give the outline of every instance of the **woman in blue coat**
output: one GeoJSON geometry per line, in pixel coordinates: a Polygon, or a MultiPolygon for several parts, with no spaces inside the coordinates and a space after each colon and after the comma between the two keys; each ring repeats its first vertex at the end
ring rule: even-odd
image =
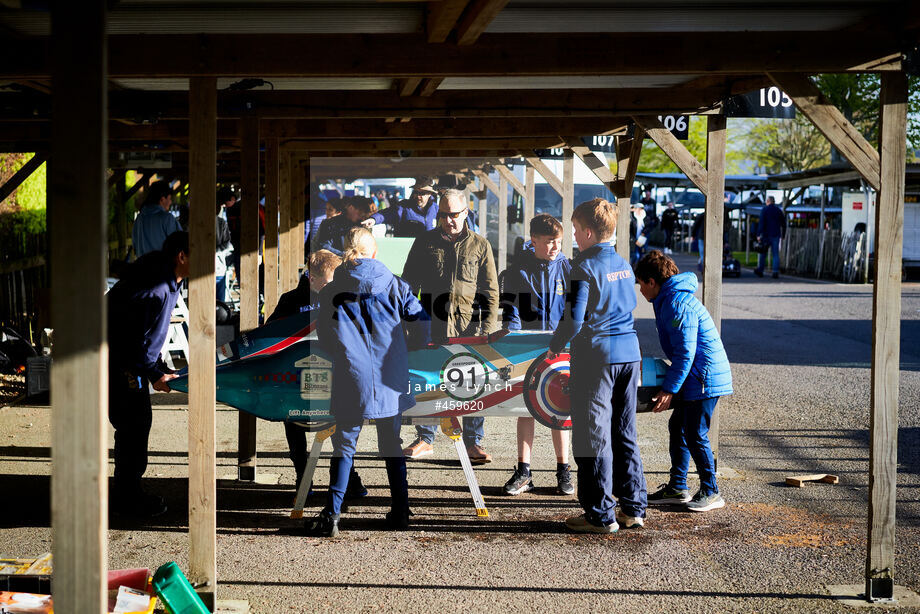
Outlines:
{"type": "Polygon", "coordinates": [[[636,265],[635,276],[644,297],[653,304],[660,344],[671,362],[653,408],[655,413],[669,409],[675,395],[680,395],[669,422],[671,467],[669,483],[647,497],[649,504],[686,504],[688,511],[703,512],[723,507],[725,503],[716,485],[715,464],[708,436],[710,422],[719,398],[733,393],[730,365],[718,331],[708,311],[694,295],[699,283],[694,273],[681,273],[672,259],[656,250],[648,253],[636,265]],[[691,457],[700,476],[700,491],[691,499],[686,480],[691,457]]]}
{"type": "Polygon", "coordinates": [[[364,420],[375,420],[379,452],[385,461],[391,496],[391,510],[385,518],[392,529],[407,529],[410,515],[406,471],[406,461],[401,449],[400,430],[400,413],[414,405],[414,399],[407,394],[409,380],[407,346],[403,323],[408,323],[418,330],[412,331],[424,339],[423,309],[406,283],[392,274],[383,264],[376,260],[376,243],[369,229],[358,227],[348,231],[345,240],[344,263],[336,270],[332,281],[321,292],[317,331],[321,346],[333,360],[331,411],[336,420],[336,429],[332,436],[333,456],[330,465],[330,487],[326,506],[315,519],[306,522],[308,533],[317,536],[334,536],[338,534],[338,523],[358,438],[364,420]]]}

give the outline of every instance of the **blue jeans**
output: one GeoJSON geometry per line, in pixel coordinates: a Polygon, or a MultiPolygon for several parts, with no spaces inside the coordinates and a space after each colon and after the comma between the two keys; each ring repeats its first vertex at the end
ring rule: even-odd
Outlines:
{"type": "MultiPolygon", "coordinates": [[[[467,448],[473,445],[481,445],[484,435],[484,418],[480,417],[465,417],[462,419],[463,429],[463,440],[467,448]]],[[[430,444],[433,444],[438,427],[431,425],[416,425],[417,437],[430,444]]]]}
{"type": "MultiPolygon", "coordinates": [[[[401,419],[397,416],[375,420],[376,425],[379,455],[384,458],[390,490],[392,510],[407,512],[409,508],[406,460],[402,452],[400,435],[401,419]]],[[[352,424],[337,422],[335,431],[331,437],[333,448],[333,456],[330,463],[330,483],[327,501],[324,513],[334,515],[339,514],[352,470],[357,441],[362,427],[362,423],[352,424]]]]}
{"type": "Polygon", "coordinates": [[[670,436],[669,449],[671,459],[670,486],[680,490],[687,490],[687,476],[691,456],[696,466],[700,479],[700,493],[705,496],[719,492],[716,482],[715,464],[708,436],[712,416],[718,400],[718,396],[706,399],[694,401],[680,401],[673,411],[668,423],[670,436]]]}
{"type": "Polygon", "coordinates": [[[573,454],[578,467],[578,499],[589,522],[596,525],[608,525],[615,521],[616,497],[624,513],[630,516],[644,517],[647,504],[647,494],[641,458],[637,442],[636,411],[639,362],[612,364],[599,364],[589,358],[580,359],[573,356],[571,371],[572,406],[571,410],[573,454]]]}
{"type": "MultiPolygon", "coordinates": [[[[779,274],[780,268],[780,253],[779,251],[780,237],[764,237],[764,241],[769,243],[770,250],[772,253],[772,271],[779,274]]],[[[758,265],[757,270],[763,272],[766,265],[766,253],[760,253],[758,257],[758,265]]]]}

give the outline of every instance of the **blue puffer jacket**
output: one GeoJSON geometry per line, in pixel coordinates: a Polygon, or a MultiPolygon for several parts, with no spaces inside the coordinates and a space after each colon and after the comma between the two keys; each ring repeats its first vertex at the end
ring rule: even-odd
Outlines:
{"type": "Polygon", "coordinates": [[[733,394],[732,380],[729,362],[718,332],[710,315],[703,304],[693,295],[699,285],[694,273],[680,273],[665,281],[653,303],[660,343],[665,353],[672,363],[666,374],[662,389],[667,392],[675,393],[680,392],[685,400],[696,400],[733,394]]]}
{"type": "Polygon", "coordinates": [[[504,273],[502,277],[501,297],[504,323],[511,330],[555,330],[565,311],[566,299],[570,288],[569,277],[572,263],[561,253],[552,261],[538,259],[535,255],[533,244],[529,241],[524,245],[521,253],[504,273]]]}
{"type": "Polygon", "coordinates": [[[379,261],[372,259],[359,259],[353,264],[347,263],[336,269],[333,280],[320,293],[320,308],[317,331],[321,347],[330,353],[333,361],[333,377],[331,399],[331,412],[340,422],[353,423],[360,420],[391,417],[413,406],[414,398],[407,393],[409,384],[407,345],[403,327],[404,321],[422,329],[425,323],[422,308],[407,283],[396,277],[379,261]]]}

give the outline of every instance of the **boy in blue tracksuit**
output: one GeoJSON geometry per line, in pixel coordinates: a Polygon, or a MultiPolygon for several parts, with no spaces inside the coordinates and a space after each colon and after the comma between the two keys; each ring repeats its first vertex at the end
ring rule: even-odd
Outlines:
{"type": "Polygon", "coordinates": [[[642,295],[653,304],[660,343],[671,363],[653,409],[654,413],[667,410],[675,396],[680,394],[680,402],[675,406],[669,421],[671,466],[669,482],[648,497],[650,504],[685,504],[688,510],[702,513],[725,505],[716,483],[714,460],[708,437],[710,422],[719,397],[733,394],[730,366],[717,329],[708,311],[694,295],[698,284],[694,273],[680,273],[673,260],[658,251],[651,251],[637,265],[635,273],[642,295]],[[686,480],[691,456],[700,475],[700,489],[694,497],[690,498],[686,480]]]}
{"type": "Polygon", "coordinates": [[[616,230],[617,206],[599,198],[578,205],[572,216],[576,240],[581,251],[572,264],[570,309],[554,333],[547,356],[552,360],[571,341],[571,410],[574,456],[579,469],[578,498],[585,513],[565,520],[568,529],[579,532],[614,533],[622,523],[625,528],[643,527],[647,502],[642,463],[637,442],[636,409],[639,368],[641,357],[632,314],[636,304],[632,270],[610,242],[616,230]]]}
{"type": "Polygon", "coordinates": [[[408,348],[402,324],[409,323],[419,335],[419,342],[425,342],[423,310],[407,283],[396,277],[376,259],[376,242],[367,228],[356,228],[349,231],[345,241],[344,264],[336,270],[333,280],[321,292],[317,330],[320,344],[331,356],[333,364],[331,399],[331,412],[336,420],[336,429],[332,436],[333,454],[330,465],[330,483],[327,504],[317,517],[306,525],[309,534],[317,536],[334,536],[338,534],[338,522],[358,439],[364,419],[375,419],[379,451],[385,461],[391,496],[391,510],[386,516],[388,527],[395,529],[408,529],[410,515],[405,457],[402,452],[400,436],[400,413],[414,405],[414,399],[408,393],[408,348]]]}
{"type": "MultiPolygon", "coordinates": [[[[525,244],[522,252],[500,278],[500,288],[505,328],[512,330],[554,331],[563,316],[569,287],[570,260],[560,253],[563,228],[560,222],[548,214],[539,214],[530,221],[530,241],[525,244]]],[[[517,418],[518,465],[504,487],[505,494],[516,495],[533,490],[534,486],[530,468],[531,454],[534,438],[535,422],[533,418],[517,418]]],[[[570,431],[552,429],[552,438],[557,460],[557,493],[568,495],[574,492],[568,460],[570,431]]]]}

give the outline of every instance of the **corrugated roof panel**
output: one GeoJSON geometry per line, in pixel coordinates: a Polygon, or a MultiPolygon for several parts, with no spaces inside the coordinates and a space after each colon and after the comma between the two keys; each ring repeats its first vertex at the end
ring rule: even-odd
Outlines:
{"type": "Polygon", "coordinates": [[[473,89],[576,89],[599,88],[641,88],[670,87],[694,79],[694,75],[635,75],[631,76],[599,76],[519,77],[456,77],[446,78],[437,89],[446,90],[473,89]]]}

